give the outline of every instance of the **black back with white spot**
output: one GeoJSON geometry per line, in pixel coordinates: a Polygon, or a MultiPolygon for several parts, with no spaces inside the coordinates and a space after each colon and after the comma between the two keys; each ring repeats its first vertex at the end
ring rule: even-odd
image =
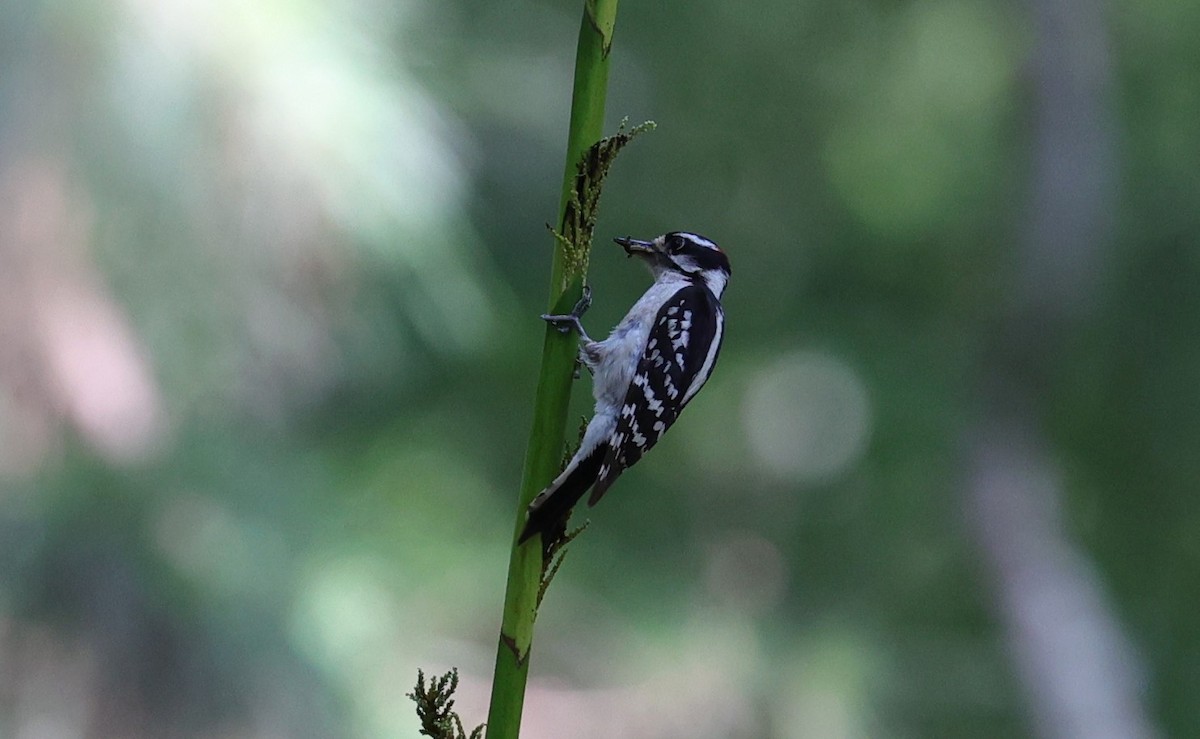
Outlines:
{"type": "Polygon", "coordinates": [[[715,340],[719,341],[724,318],[721,304],[704,284],[693,283],[681,289],[664,304],[656,316],[645,348],[624,401],[588,504],[595,504],[620,474],[639,460],[662,436],[673,423],[695,392],[688,393],[698,373],[708,363],[707,371],[711,371],[712,363],[707,361],[715,340]]]}

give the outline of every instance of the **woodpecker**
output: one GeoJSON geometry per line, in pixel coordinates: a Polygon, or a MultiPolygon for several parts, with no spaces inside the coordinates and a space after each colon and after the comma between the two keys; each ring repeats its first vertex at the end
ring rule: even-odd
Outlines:
{"type": "Polygon", "coordinates": [[[540,316],[562,332],[577,331],[581,339],[580,362],[592,373],[595,412],[587,426],[579,449],[559,476],[530,503],[520,543],[562,524],[568,513],[590,488],[589,506],[595,505],[622,472],[632,466],[658,441],[709,378],[719,354],[724,332],[724,312],[720,301],[731,274],[728,258],[715,242],[693,233],[672,231],[647,242],[627,237],[614,239],[630,257],[638,257],[647,265],[655,280],[604,341],[591,340],[579,319],[591,303],[588,289],[570,314],[540,316]]]}

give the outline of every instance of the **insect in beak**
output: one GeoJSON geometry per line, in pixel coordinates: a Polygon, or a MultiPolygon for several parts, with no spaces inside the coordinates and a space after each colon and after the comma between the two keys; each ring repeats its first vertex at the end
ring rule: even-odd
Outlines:
{"type": "Polygon", "coordinates": [[[614,239],[614,242],[622,246],[625,250],[628,256],[632,257],[635,254],[651,254],[655,253],[654,242],[634,239],[630,237],[619,237],[614,239]]]}

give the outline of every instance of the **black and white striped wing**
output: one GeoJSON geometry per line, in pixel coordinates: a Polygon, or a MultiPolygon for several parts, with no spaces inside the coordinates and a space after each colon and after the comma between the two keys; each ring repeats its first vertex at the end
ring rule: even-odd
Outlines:
{"type": "Polygon", "coordinates": [[[692,284],[680,290],[664,304],[655,318],[647,343],[626,396],[589,502],[593,506],[618,476],[635,463],[657,442],[707,380],[718,356],[723,334],[724,315],[720,303],[704,285],[692,284]]]}

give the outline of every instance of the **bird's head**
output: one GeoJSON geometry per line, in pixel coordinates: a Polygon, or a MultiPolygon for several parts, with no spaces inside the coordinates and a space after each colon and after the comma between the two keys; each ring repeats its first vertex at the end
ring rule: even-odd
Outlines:
{"type": "Polygon", "coordinates": [[[657,280],[665,274],[674,273],[682,274],[704,281],[716,297],[720,299],[731,273],[729,260],[723,251],[712,241],[696,234],[685,232],[668,232],[648,242],[627,237],[615,238],[615,242],[621,245],[629,256],[638,256],[646,262],[657,280]]]}

